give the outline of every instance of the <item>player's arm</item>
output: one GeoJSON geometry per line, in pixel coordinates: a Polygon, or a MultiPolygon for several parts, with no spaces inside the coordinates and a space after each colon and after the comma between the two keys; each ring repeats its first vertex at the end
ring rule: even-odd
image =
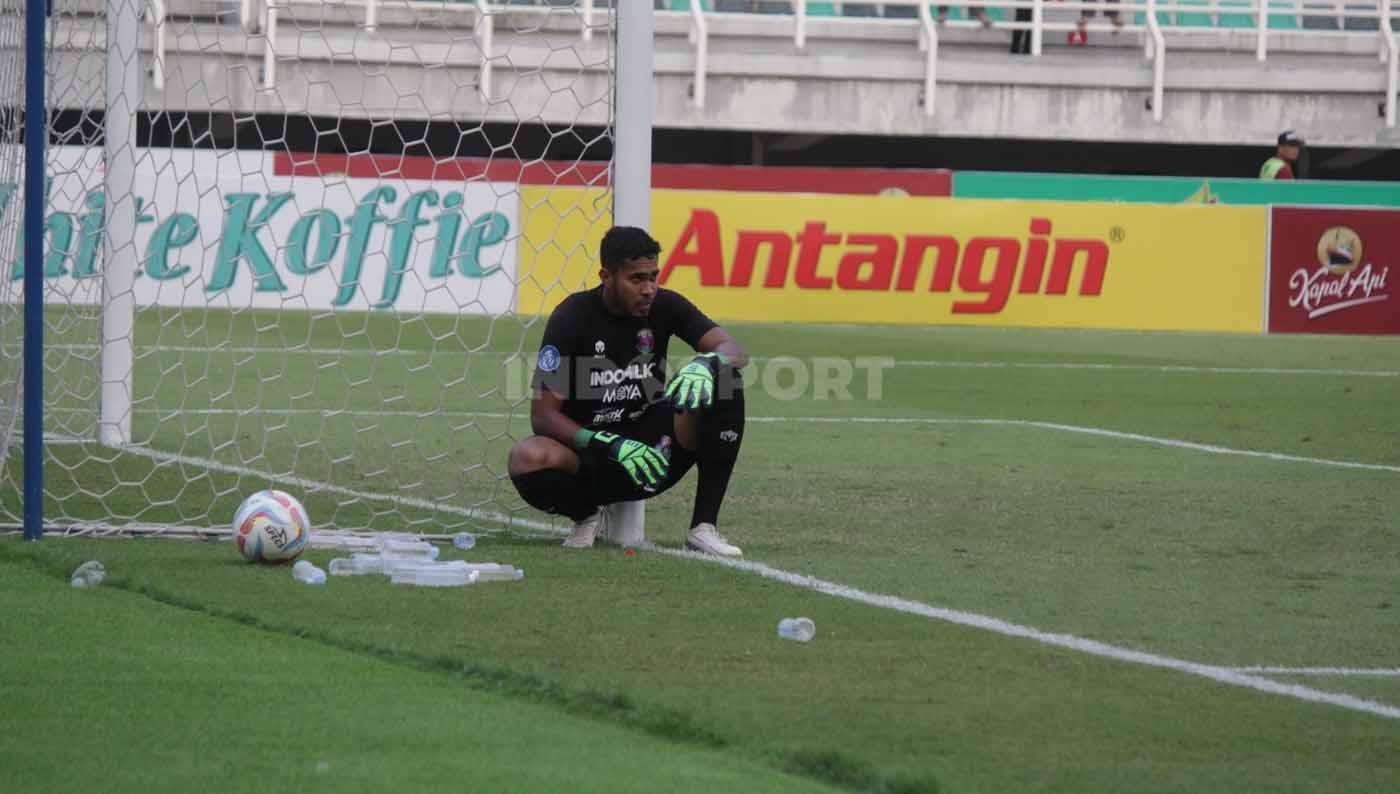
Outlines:
{"type": "Polygon", "coordinates": [[[714,353],[723,356],[727,363],[735,368],[741,368],[749,364],[749,356],[740,343],[721,327],[717,326],[705,332],[695,347],[698,353],[705,354],[714,353]]]}
{"type": "Polygon", "coordinates": [[[537,435],[551,438],[575,450],[581,455],[591,452],[623,468],[636,485],[657,485],[665,478],[670,462],[657,450],[641,442],[608,432],[588,430],[563,413],[564,399],[544,385],[536,388],[531,407],[531,430],[537,435]]]}
{"type": "Polygon", "coordinates": [[[712,405],[721,372],[733,372],[749,363],[749,356],[742,346],[720,326],[713,326],[702,334],[693,346],[699,354],[676,374],[666,389],[666,397],[678,411],[697,411],[712,405]]]}
{"type": "Polygon", "coordinates": [[[699,354],[675,374],[665,390],[666,399],[679,411],[697,411],[712,405],[719,375],[722,370],[731,372],[749,364],[749,356],[742,346],[726,331],[706,316],[692,303],[677,293],[666,290],[659,293],[657,302],[669,314],[678,335],[699,354]]]}
{"type": "Polygon", "coordinates": [[[574,447],[574,439],[582,428],[578,423],[566,415],[563,410],[564,398],[545,387],[538,387],[535,392],[531,405],[531,427],[534,434],[554,439],[565,446],[574,447]]]}

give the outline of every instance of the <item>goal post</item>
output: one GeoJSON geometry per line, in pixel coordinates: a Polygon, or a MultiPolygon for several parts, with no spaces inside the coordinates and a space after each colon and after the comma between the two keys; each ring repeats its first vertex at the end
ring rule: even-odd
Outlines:
{"type": "MultiPolygon", "coordinates": [[[[23,404],[23,533],[27,540],[38,541],[43,535],[44,389],[44,287],[42,273],[36,269],[24,276],[22,366],[22,386],[15,395],[14,407],[23,404]]],[[[47,122],[45,59],[47,0],[25,0],[24,81],[25,91],[23,225],[31,233],[22,235],[24,254],[31,263],[41,261],[43,252],[43,236],[36,232],[43,228],[47,122]]]]}
{"type": "MultiPolygon", "coordinates": [[[[533,358],[545,315],[565,295],[596,282],[598,238],[613,222],[649,226],[652,9],[648,3],[359,0],[327,5],[299,0],[236,4],[191,0],[24,0],[54,7],[38,66],[15,45],[0,53],[45,76],[37,141],[50,143],[33,203],[19,194],[0,207],[0,251],[4,251],[0,384],[9,416],[44,425],[22,445],[26,459],[42,460],[43,497],[0,494],[0,524],[14,530],[44,503],[43,524],[65,532],[218,533],[247,493],[274,486],[299,494],[317,527],[444,534],[459,531],[555,532],[560,526],[520,502],[505,475],[506,451],[529,431],[528,397],[509,387],[511,374],[533,358]],[[45,381],[18,410],[20,344],[44,338],[34,358],[45,381]],[[23,305],[42,327],[30,336],[11,321],[23,305]],[[3,232],[19,228],[20,203],[26,215],[23,247],[3,232]]],[[[642,514],[638,503],[614,509],[640,533],[642,514]]],[[[8,480],[18,469],[13,443],[3,450],[8,480]]]]}
{"type": "Polygon", "coordinates": [[[102,236],[102,279],[100,327],[100,409],[98,439],[103,445],[121,447],[131,442],[135,315],[135,279],[138,266],[135,233],[137,214],[135,203],[137,141],[134,122],[143,94],[142,61],[138,46],[141,23],[140,0],[105,0],[106,37],[105,88],[103,122],[102,236]]]}
{"type": "MultiPolygon", "coordinates": [[[[616,225],[634,226],[651,229],[651,182],[654,57],[654,12],[644,3],[622,3],[619,12],[617,35],[617,64],[614,175],[614,221],[616,225]]],[[[612,541],[625,545],[637,545],[645,540],[645,502],[635,501],[609,505],[608,535],[612,541]]]]}

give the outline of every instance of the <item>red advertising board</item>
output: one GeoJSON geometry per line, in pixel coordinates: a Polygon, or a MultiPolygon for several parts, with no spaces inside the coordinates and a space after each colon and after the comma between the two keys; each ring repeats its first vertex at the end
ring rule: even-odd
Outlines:
{"type": "Polygon", "coordinates": [[[1400,271],[1400,252],[1400,210],[1292,208],[1276,207],[1271,210],[1268,300],[1268,332],[1278,333],[1400,334],[1400,271]]]}
{"type": "MultiPolygon", "coordinates": [[[[652,170],[652,188],[750,192],[871,195],[950,196],[952,185],[950,171],[929,169],[781,167],[654,164],[652,170]]],[[[589,161],[521,161],[505,158],[453,158],[436,160],[430,157],[362,154],[349,155],[277,153],[274,173],[285,176],[308,176],[341,175],[353,178],[387,178],[428,180],[516,182],[533,186],[602,187],[608,184],[607,163],[589,161]]]]}

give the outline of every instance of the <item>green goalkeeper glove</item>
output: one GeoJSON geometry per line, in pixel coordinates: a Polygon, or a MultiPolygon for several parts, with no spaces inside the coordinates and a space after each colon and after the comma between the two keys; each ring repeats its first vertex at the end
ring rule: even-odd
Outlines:
{"type": "Polygon", "coordinates": [[[721,353],[705,353],[697,356],[674,376],[665,391],[665,396],[675,407],[678,411],[688,410],[693,411],[710,406],[713,402],[716,373],[719,365],[728,364],[728,359],[721,353]]]}
{"type": "Polygon", "coordinates": [[[579,449],[590,448],[600,451],[611,461],[621,466],[637,486],[657,486],[665,478],[670,462],[657,450],[641,442],[606,432],[597,432],[581,429],[575,437],[575,446],[579,449]]]}

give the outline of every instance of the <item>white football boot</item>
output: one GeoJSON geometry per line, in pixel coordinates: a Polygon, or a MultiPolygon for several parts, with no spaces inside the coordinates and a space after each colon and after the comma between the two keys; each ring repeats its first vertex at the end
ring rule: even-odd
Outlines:
{"type": "Polygon", "coordinates": [[[596,539],[600,534],[605,536],[607,527],[607,511],[600,508],[591,516],[575,523],[570,535],[561,544],[567,548],[589,548],[593,546],[596,539]]]}
{"type": "Polygon", "coordinates": [[[713,524],[702,523],[695,526],[689,533],[686,540],[686,548],[708,554],[731,558],[742,558],[742,549],[728,542],[717,530],[713,524]]]}

